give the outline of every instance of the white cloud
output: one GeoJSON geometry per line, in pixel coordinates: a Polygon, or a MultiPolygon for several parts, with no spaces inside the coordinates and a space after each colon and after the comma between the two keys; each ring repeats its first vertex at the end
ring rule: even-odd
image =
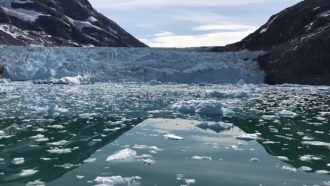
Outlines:
{"type": "Polygon", "coordinates": [[[202,34],[196,35],[197,34],[185,35],[174,35],[176,34],[168,35],[164,35],[156,36],[160,34],[156,34],[155,33],[155,37],[143,38],[139,39],[143,42],[152,47],[175,47],[179,48],[188,47],[213,46],[222,46],[236,42],[240,41],[242,39],[248,35],[256,29],[251,29],[240,31],[224,32],[222,31],[202,34]]]}
{"type": "Polygon", "coordinates": [[[231,24],[212,24],[210,25],[203,25],[195,27],[194,30],[199,31],[217,31],[221,30],[234,31],[241,31],[254,30],[257,28],[252,26],[247,25],[231,24]]]}
{"type": "Polygon", "coordinates": [[[144,7],[161,7],[159,8],[168,7],[203,7],[226,6],[232,6],[250,4],[254,3],[271,2],[275,2],[279,0],[178,0],[124,0],[112,0],[110,4],[110,0],[90,0],[93,5],[98,8],[119,9],[132,9],[144,7]]]}

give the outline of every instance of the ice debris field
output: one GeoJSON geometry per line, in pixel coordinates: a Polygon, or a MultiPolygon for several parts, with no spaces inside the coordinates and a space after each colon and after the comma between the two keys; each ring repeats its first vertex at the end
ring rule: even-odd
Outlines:
{"type": "Polygon", "coordinates": [[[174,185],[268,185],[272,186],[285,185],[295,186],[308,185],[329,185],[330,161],[329,157],[330,143],[329,135],[330,105],[330,87],[321,87],[290,85],[273,86],[246,84],[219,85],[205,84],[139,83],[97,83],[93,85],[76,86],[58,85],[42,85],[29,82],[13,82],[0,85],[0,169],[0,185],[13,186],[25,185],[29,186],[42,185],[52,186],[61,185],[79,185],[83,186],[100,185],[108,186],[119,185],[157,185],[161,186],[174,185]]]}
{"type": "Polygon", "coordinates": [[[148,82],[152,81],[184,83],[237,83],[241,81],[248,83],[262,83],[265,75],[260,71],[255,59],[264,52],[256,52],[246,51],[217,53],[211,52],[202,52],[197,50],[142,48],[55,48],[33,47],[18,47],[0,46],[0,67],[2,67],[3,75],[6,79],[13,81],[23,81],[34,80],[38,83],[71,83],[76,84],[81,81],[83,84],[96,82],[121,81],[148,82]]]}

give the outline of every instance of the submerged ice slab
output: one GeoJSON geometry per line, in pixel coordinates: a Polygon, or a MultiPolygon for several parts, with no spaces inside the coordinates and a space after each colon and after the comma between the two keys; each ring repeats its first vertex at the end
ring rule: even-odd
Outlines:
{"type": "Polygon", "coordinates": [[[73,77],[79,74],[85,74],[95,78],[97,82],[114,81],[142,81],[146,82],[153,81],[185,83],[237,83],[243,81],[247,83],[262,83],[264,75],[259,69],[255,59],[264,52],[256,52],[246,51],[217,53],[213,52],[201,52],[185,50],[164,49],[150,48],[59,48],[15,47],[1,46],[0,51],[0,66],[4,66],[5,77],[11,80],[48,80],[38,82],[51,82],[50,78],[56,78],[55,83],[68,82],[76,84],[76,79],[60,78],[67,77],[73,77]]]}

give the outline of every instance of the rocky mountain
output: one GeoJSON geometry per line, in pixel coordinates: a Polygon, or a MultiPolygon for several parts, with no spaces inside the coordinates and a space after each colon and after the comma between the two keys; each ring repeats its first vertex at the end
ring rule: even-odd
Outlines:
{"type": "Polygon", "coordinates": [[[258,59],[260,66],[266,73],[266,82],[271,84],[290,83],[322,85],[330,85],[330,0],[305,0],[271,17],[268,22],[256,31],[241,41],[224,47],[214,48],[215,51],[248,49],[249,50],[263,50],[268,52],[258,59]]]}
{"type": "Polygon", "coordinates": [[[95,10],[87,0],[0,0],[0,44],[9,45],[24,45],[33,44],[45,46],[100,46],[123,47],[145,47],[146,45],[139,41],[114,22],[95,10]]]}

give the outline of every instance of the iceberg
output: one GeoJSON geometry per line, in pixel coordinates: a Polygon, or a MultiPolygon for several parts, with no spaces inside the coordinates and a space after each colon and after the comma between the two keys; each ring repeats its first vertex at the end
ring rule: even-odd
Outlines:
{"type": "Polygon", "coordinates": [[[130,186],[136,186],[140,185],[140,182],[142,178],[138,176],[130,177],[125,177],[125,178],[121,176],[112,176],[110,177],[96,177],[95,181],[94,179],[95,186],[130,186]]]}
{"type": "Polygon", "coordinates": [[[223,113],[222,109],[222,105],[219,101],[211,100],[191,100],[189,101],[184,101],[177,103],[173,105],[173,108],[177,111],[184,114],[188,113],[193,114],[195,113],[205,115],[220,115],[223,113]]]}
{"type": "Polygon", "coordinates": [[[58,79],[52,78],[48,80],[36,80],[32,82],[35,84],[59,84],[76,85],[84,85],[95,84],[95,80],[92,76],[86,75],[77,75],[79,76],[69,77],[65,77],[58,79]]]}

